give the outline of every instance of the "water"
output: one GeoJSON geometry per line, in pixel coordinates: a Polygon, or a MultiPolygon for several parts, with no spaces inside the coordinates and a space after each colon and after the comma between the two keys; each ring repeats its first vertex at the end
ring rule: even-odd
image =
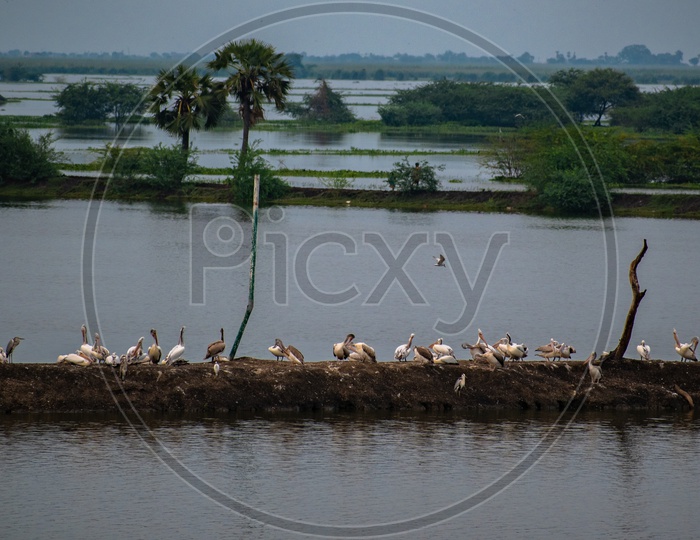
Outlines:
{"type": "MultiPolygon", "coordinates": [[[[639,310],[628,356],[634,356],[634,345],[643,339],[652,347],[652,358],[676,359],[671,331],[676,328],[684,342],[700,333],[694,272],[700,256],[693,246],[698,232],[695,220],[616,219],[607,237],[599,220],[450,212],[413,212],[352,208],[352,201],[347,208],[294,207],[263,209],[260,214],[255,305],[237,354],[268,358],[267,348],[278,337],[298,347],[310,361],[330,359],[332,345],[350,332],[376,348],[380,361],[391,360],[394,349],[415,332],[417,344],[427,345],[441,336],[459,352],[462,341],[474,342],[479,327],[491,342],[507,333],[533,350],[553,338],[573,344],[583,359],[596,347],[598,353],[616,346],[631,298],[627,269],[646,237],[650,247],[638,270],[641,287],[648,290],[639,310]],[[448,267],[436,268],[432,257],[447,252],[448,267]],[[497,257],[492,267],[482,268],[482,261],[490,248],[497,257]],[[610,275],[617,284],[617,298],[605,289],[610,275]],[[453,244],[458,261],[446,251],[453,244]]],[[[202,359],[208,343],[215,340],[222,325],[232,346],[248,301],[248,243],[238,252],[243,231],[251,227],[247,214],[219,205],[175,205],[102,203],[94,236],[94,264],[81,267],[88,202],[60,200],[40,203],[0,204],[1,251],[7,258],[0,289],[4,307],[0,312],[3,346],[14,334],[26,338],[15,353],[18,362],[54,362],[58,355],[75,351],[81,342],[80,327],[85,322],[83,278],[93,286],[100,333],[107,348],[123,352],[156,327],[166,352],[176,343],[180,326],[185,324],[186,357],[193,362],[202,359]]]]}
{"type": "MultiPolygon", "coordinates": [[[[221,492],[268,513],[316,524],[356,526],[401,521],[441,509],[485,488],[525,458],[557,418],[547,413],[483,413],[464,415],[385,415],[144,417],[152,433],[183,466],[221,492]]],[[[695,514],[700,466],[694,456],[700,440],[699,422],[691,415],[656,416],[587,413],[578,416],[557,442],[527,473],[498,495],[466,513],[433,526],[395,537],[445,539],[466,536],[484,538],[696,538],[700,530],[695,514]]],[[[3,458],[3,481],[0,491],[0,504],[3,509],[3,538],[69,537],[234,538],[288,539],[309,537],[269,527],[223,508],[185,483],[152,453],[123,418],[109,415],[67,415],[42,417],[0,417],[0,448],[3,458]]]]}

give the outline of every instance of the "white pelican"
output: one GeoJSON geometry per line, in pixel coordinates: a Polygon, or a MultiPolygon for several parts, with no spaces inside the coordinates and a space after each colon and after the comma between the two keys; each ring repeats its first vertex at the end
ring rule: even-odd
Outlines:
{"type": "Polygon", "coordinates": [[[93,362],[91,359],[81,354],[80,355],[80,351],[76,351],[76,353],[71,353],[67,355],[59,355],[56,363],[68,363],[80,366],[90,366],[93,362]]]}
{"type": "MultiPolygon", "coordinates": [[[[552,338],[550,338],[550,342],[546,345],[536,348],[536,352],[541,352],[545,353],[552,352],[561,345],[560,344],[560,343],[552,338]]],[[[540,356],[542,355],[537,355],[540,356]]]]}
{"type": "Polygon", "coordinates": [[[212,343],[208,345],[206,355],[203,360],[210,358],[214,361],[219,359],[220,355],[225,349],[226,345],[224,339],[224,329],[220,328],[221,339],[212,343]]]}
{"type": "Polygon", "coordinates": [[[443,344],[443,339],[438,337],[438,340],[431,344],[429,347],[431,349],[439,356],[450,356],[455,357],[454,352],[451,346],[443,344]]]}
{"type": "Polygon", "coordinates": [[[452,355],[445,355],[435,356],[434,354],[433,363],[438,364],[457,364],[459,363],[457,359],[452,355]]]}
{"type": "Polygon", "coordinates": [[[466,375],[467,374],[463,373],[462,374],[457,380],[454,386],[454,391],[459,395],[466,385],[466,375]]]}
{"type": "Polygon", "coordinates": [[[275,341],[275,345],[279,348],[283,355],[285,357],[289,360],[294,363],[303,365],[304,361],[304,357],[302,353],[297,349],[293,346],[285,346],[281,340],[278,337],[275,341]]]}
{"type": "Polygon", "coordinates": [[[641,360],[650,360],[650,346],[645,343],[645,340],[642,340],[640,344],[636,348],[641,360]]]}
{"type": "Polygon", "coordinates": [[[595,351],[584,361],[584,365],[588,364],[588,369],[591,379],[591,387],[599,382],[602,376],[602,371],[601,367],[593,364],[593,362],[597,355],[595,351]]]}
{"type": "Polygon", "coordinates": [[[361,351],[365,357],[364,361],[376,363],[376,353],[374,348],[365,343],[361,342],[354,343],[355,351],[361,351]]]}
{"type": "Polygon", "coordinates": [[[143,352],[143,342],[145,338],[142,335],[139,339],[136,345],[133,346],[128,349],[126,354],[128,362],[133,363],[142,360],[143,352]]]}
{"type": "Polygon", "coordinates": [[[479,342],[473,345],[467,342],[461,344],[463,349],[468,349],[473,359],[478,355],[485,353],[487,349],[485,345],[479,342]]]}
{"type": "Polygon", "coordinates": [[[106,364],[111,366],[115,366],[119,364],[119,356],[114,352],[110,353],[105,359],[106,364]]]}
{"type": "Polygon", "coordinates": [[[693,337],[690,343],[680,343],[675,327],[673,330],[673,334],[676,345],[675,346],[675,350],[681,357],[682,361],[688,360],[697,361],[697,358],[695,353],[698,343],[698,337],[693,337]]]}
{"type": "Polygon", "coordinates": [[[99,363],[103,363],[107,357],[111,352],[105,347],[101,345],[101,339],[99,333],[95,333],[95,337],[94,342],[90,356],[94,359],[99,363]]]}
{"type": "Polygon", "coordinates": [[[560,358],[564,358],[569,359],[571,358],[571,354],[576,354],[576,350],[573,346],[563,343],[559,346],[560,358]]]}
{"type": "Polygon", "coordinates": [[[178,344],[174,346],[166,356],[165,361],[166,364],[171,365],[176,361],[181,358],[183,354],[185,349],[184,340],[184,334],[185,326],[182,326],[180,332],[179,337],[178,344]]]}
{"type": "Polygon", "coordinates": [[[157,364],[160,362],[162,355],[162,350],[159,344],[158,338],[156,329],[151,328],[150,333],[154,340],[154,343],[149,347],[148,352],[148,356],[151,364],[157,364]]]}
{"type": "Polygon", "coordinates": [[[215,377],[219,377],[218,376],[220,370],[220,366],[218,362],[216,360],[213,367],[215,377]]]}
{"type": "Polygon", "coordinates": [[[350,345],[355,336],[353,333],[348,334],[343,342],[333,344],[333,355],[339,360],[343,360],[348,359],[349,355],[355,350],[350,345]]]}
{"type": "Polygon", "coordinates": [[[276,343],[272,346],[268,347],[268,351],[275,356],[278,361],[282,359],[285,356],[281,348],[276,343]]]}
{"type": "Polygon", "coordinates": [[[0,347],[0,363],[7,363],[8,361],[7,355],[2,347],[0,347]]]}
{"type": "Polygon", "coordinates": [[[434,363],[434,357],[432,353],[429,348],[421,346],[414,346],[414,361],[425,363],[430,363],[430,364],[434,363]]]}
{"type": "MultiPolygon", "coordinates": [[[[506,357],[504,353],[496,347],[487,343],[481,330],[479,328],[478,333],[480,342],[482,342],[486,349],[485,352],[476,356],[474,360],[485,360],[495,368],[499,366],[501,367],[505,367],[505,359],[506,357]]],[[[507,338],[502,338],[498,343],[502,342],[507,338]]]]}
{"type": "Polygon", "coordinates": [[[433,257],[436,261],[434,266],[443,267],[447,266],[446,265],[446,261],[444,255],[440,254],[439,257],[433,257]]]}
{"type": "Polygon", "coordinates": [[[394,358],[399,361],[406,361],[411,352],[412,346],[412,342],[416,334],[412,333],[411,332],[408,342],[404,344],[397,347],[394,354],[394,358]]]}
{"type": "Polygon", "coordinates": [[[505,345],[505,352],[512,360],[517,361],[521,361],[527,356],[528,348],[522,343],[513,343],[510,334],[506,332],[507,341],[505,345]]]}
{"type": "Polygon", "coordinates": [[[87,328],[84,323],[81,328],[82,336],[82,344],[80,347],[80,351],[86,355],[91,356],[92,354],[92,346],[88,342],[87,332],[87,328]]]}

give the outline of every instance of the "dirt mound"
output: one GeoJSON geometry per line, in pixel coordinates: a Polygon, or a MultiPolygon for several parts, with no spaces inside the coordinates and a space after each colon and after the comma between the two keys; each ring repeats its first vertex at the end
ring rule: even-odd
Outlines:
{"type": "Polygon", "coordinates": [[[693,397],[700,395],[700,365],[693,363],[627,360],[604,363],[602,382],[591,389],[586,366],[580,361],[552,362],[529,361],[509,364],[503,369],[495,369],[475,361],[460,361],[458,365],[429,365],[414,363],[383,362],[374,364],[334,361],[308,363],[302,366],[280,361],[243,358],[223,363],[216,377],[211,363],[200,363],[178,366],[130,366],[126,380],[122,382],[116,369],[103,365],[84,367],[54,364],[0,364],[0,409],[6,413],[41,412],[116,411],[118,407],[133,407],[139,411],[181,412],[210,411],[427,410],[438,411],[486,408],[563,410],[569,401],[575,408],[585,399],[584,407],[600,409],[688,409],[689,403],[673,389],[676,385],[693,397]],[[466,386],[458,395],[453,385],[463,372],[466,376],[466,386]]]}

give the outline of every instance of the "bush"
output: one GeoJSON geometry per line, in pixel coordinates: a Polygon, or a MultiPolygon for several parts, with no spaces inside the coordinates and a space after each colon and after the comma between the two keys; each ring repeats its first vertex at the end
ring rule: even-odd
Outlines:
{"type": "Polygon", "coordinates": [[[440,170],[445,169],[443,165],[436,167],[429,165],[427,161],[417,162],[413,165],[410,164],[406,156],[402,161],[394,163],[394,169],[390,172],[386,181],[392,191],[395,190],[402,192],[433,191],[437,191],[440,187],[440,183],[436,176],[436,170],[440,170]]]}
{"type": "Polygon", "coordinates": [[[196,166],[196,151],[192,150],[186,152],[181,149],[180,145],[174,145],[168,148],[160,144],[153,148],[136,148],[124,149],[114,146],[108,146],[105,155],[105,169],[113,174],[113,186],[116,190],[124,192],[134,192],[140,190],[157,191],[163,193],[174,194],[180,191],[183,183],[188,176],[192,174],[196,166]]]}
{"type": "Polygon", "coordinates": [[[51,134],[40,136],[37,141],[33,141],[26,130],[17,129],[5,122],[0,122],[0,184],[14,182],[28,182],[32,183],[58,176],[59,172],[58,163],[62,155],[51,147],[52,140],[51,134]]]}
{"type": "Polygon", "coordinates": [[[582,168],[558,172],[549,178],[547,183],[543,186],[540,196],[542,203],[552,208],[558,213],[570,215],[592,214],[596,212],[600,206],[604,208],[607,195],[599,178],[590,178],[582,168]]]}
{"type": "Polygon", "coordinates": [[[259,199],[260,203],[281,197],[287,192],[289,185],[279,177],[275,176],[272,169],[262,156],[262,151],[258,149],[257,142],[249,146],[248,150],[243,154],[239,151],[233,152],[232,158],[233,164],[233,177],[227,180],[231,189],[233,199],[245,205],[252,205],[253,198],[254,176],[260,175],[260,184],[259,199]]]}

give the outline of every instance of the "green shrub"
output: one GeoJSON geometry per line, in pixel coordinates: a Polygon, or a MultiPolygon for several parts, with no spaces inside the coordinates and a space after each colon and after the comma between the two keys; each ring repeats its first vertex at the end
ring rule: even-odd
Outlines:
{"type": "Polygon", "coordinates": [[[153,148],[137,148],[123,149],[119,147],[111,146],[107,147],[105,158],[105,171],[113,174],[112,186],[115,190],[130,193],[140,190],[157,191],[161,193],[174,194],[179,192],[185,179],[192,174],[196,166],[196,150],[183,151],[178,144],[168,147],[160,144],[153,148]]]}
{"type": "Polygon", "coordinates": [[[571,215],[594,214],[600,207],[605,209],[607,197],[604,187],[598,178],[591,177],[581,168],[561,171],[548,178],[548,182],[543,187],[540,193],[540,199],[543,204],[551,208],[557,213],[571,215]]]}
{"type": "Polygon", "coordinates": [[[253,199],[254,175],[260,175],[260,184],[259,199],[260,203],[282,197],[287,192],[289,185],[283,180],[275,175],[272,169],[262,156],[262,152],[255,141],[243,155],[239,150],[232,153],[233,175],[228,181],[232,194],[233,199],[248,206],[252,204],[253,199]]]}
{"type": "Polygon", "coordinates": [[[60,175],[58,163],[61,158],[61,153],[56,151],[52,148],[52,134],[41,135],[35,142],[26,130],[14,128],[8,122],[0,122],[0,184],[14,182],[20,183],[25,182],[33,183],[60,175]]]}
{"type": "Polygon", "coordinates": [[[440,182],[437,178],[436,174],[436,170],[443,170],[445,166],[441,165],[436,167],[429,165],[427,161],[417,162],[411,166],[407,156],[402,161],[394,163],[394,169],[391,170],[386,181],[391,190],[395,190],[402,192],[437,191],[440,186],[440,182]]]}

